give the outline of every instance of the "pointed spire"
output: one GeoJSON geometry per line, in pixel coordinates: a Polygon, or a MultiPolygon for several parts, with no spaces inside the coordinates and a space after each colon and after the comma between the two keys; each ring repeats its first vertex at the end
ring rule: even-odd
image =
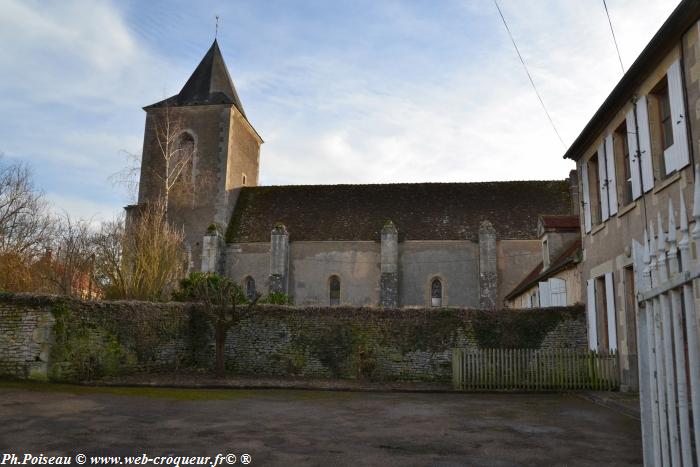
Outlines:
{"type": "Polygon", "coordinates": [[[243,116],[247,118],[240,100],[221,53],[216,38],[211,46],[181,90],[177,95],[148,107],[158,107],[166,105],[180,106],[226,104],[233,104],[243,116]]]}

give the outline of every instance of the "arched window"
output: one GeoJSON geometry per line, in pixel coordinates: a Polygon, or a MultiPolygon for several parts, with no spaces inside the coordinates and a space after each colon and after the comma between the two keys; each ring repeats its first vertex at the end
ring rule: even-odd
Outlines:
{"type": "Polygon", "coordinates": [[[246,186],[247,184],[247,178],[245,174],[242,174],[242,186],[246,186]]]}
{"type": "Polygon", "coordinates": [[[174,183],[176,179],[181,186],[183,181],[185,185],[194,183],[195,150],[195,140],[191,133],[185,131],[180,134],[174,147],[175,148],[169,162],[169,172],[168,176],[174,183]]]}
{"type": "Polygon", "coordinates": [[[439,278],[435,278],[431,283],[431,306],[436,307],[442,306],[443,296],[443,290],[442,283],[439,278]]]}
{"type": "Polygon", "coordinates": [[[341,288],[340,281],[339,277],[334,275],[330,277],[329,284],[329,302],[331,306],[340,304],[340,292],[341,288]]]}
{"type": "Polygon", "coordinates": [[[256,289],[255,280],[251,276],[247,276],[244,281],[245,293],[246,297],[250,300],[253,300],[256,294],[256,289]]]}

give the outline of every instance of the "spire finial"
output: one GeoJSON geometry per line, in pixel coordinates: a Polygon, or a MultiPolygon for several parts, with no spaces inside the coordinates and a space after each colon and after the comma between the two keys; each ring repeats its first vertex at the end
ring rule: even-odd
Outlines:
{"type": "Polygon", "coordinates": [[[218,35],[218,29],[219,15],[216,15],[215,18],[216,18],[215,29],[215,40],[217,39],[218,35]]]}

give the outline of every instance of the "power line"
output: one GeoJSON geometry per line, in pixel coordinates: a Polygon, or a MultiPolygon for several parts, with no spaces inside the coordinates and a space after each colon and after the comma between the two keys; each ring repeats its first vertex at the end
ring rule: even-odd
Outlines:
{"type": "Polygon", "coordinates": [[[566,146],[551,117],[544,103],[544,102],[537,89],[533,79],[523,58],[519,50],[512,34],[508,26],[505,18],[496,0],[493,1],[497,9],[510,38],[513,44],[517,54],[525,70],[530,82],[553,129],[565,149],[566,146]]]}
{"type": "Polygon", "coordinates": [[[620,64],[623,74],[624,76],[625,70],[621,57],[620,51],[617,43],[616,38],[611,20],[607,6],[606,2],[607,1],[603,0],[603,2],[605,10],[608,20],[614,43],[617,53],[620,64]]]}

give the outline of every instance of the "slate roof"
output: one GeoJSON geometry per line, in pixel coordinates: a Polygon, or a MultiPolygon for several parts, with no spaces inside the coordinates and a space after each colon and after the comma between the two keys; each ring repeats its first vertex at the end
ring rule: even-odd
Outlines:
{"type": "Polygon", "coordinates": [[[233,104],[243,116],[247,118],[231,78],[216,40],[215,39],[212,45],[205,55],[180,92],[176,95],[146,107],[144,109],[167,106],[180,106],[226,104],[233,104]]]}
{"type": "Polygon", "coordinates": [[[550,266],[547,270],[543,270],[543,262],[540,262],[504,299],[510,300],[516,297],[532,287],[539,282],[547,279],[560,271],[565,269],[571,265],[575,264],[580,260],[581,246],[581,240],[578,238],[565,248],[565,249],[555,260],[551,262],[550,266]]]}
{"type": "Polygon", "coordinates": [[[381,228],[386,220],[392,220],[398,230],[400,240],[477,240],[480,221],[488,220],[492,223],[499,239],[536,239],[538,214],[569,214],[571,207],[568,181],[513,181],[508,182],[345,185],[316,185],[249,187],[242,188],[227,231],[227,242],[269,242],[271,231],[275,223],[282,222],[288,229],[291,241],[368,240],[379,241],[381,228]]]}

